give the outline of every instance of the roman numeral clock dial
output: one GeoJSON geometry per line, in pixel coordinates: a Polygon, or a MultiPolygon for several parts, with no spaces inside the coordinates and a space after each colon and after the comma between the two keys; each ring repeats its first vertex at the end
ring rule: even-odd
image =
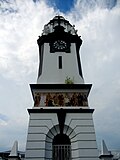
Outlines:
{"type": "Polygon", "coordinates": [[[66,48],[67,46],[66,42],[65,42],[61,40],[57,40],[59,41],[55,41],[53,44],[54,48],[60,50],[62,50],[66,48]]]}
{"type": "Polygon", "coordinates": [[[66,42],[62,40],[58,40],[54,41],[51,45],[51,50],[52,54],[54,52],[70,52],[70,45],[66,42]]]}

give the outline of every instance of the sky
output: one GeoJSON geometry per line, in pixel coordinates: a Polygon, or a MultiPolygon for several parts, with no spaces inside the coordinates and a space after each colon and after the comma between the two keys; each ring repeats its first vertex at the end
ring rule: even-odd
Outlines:
{"type": "Polygon", "coordinates": [[[99,149],[102,138],[104,139],[109,149],[120,150],[120,68],[120,1],[114,0],[63,0],[0,0],[0,151],[10,150],[15,140],[18,140],[19,146],[19,150],[25,151],[25,149],[29,116],[27,109],[33,107],[33,102],[29,84],[36,83],[37,80],[39,61],[37,41],[39,35],[41,35],[44,25],[48,23],[53,17],[59,14],[65,17],[70,23],[75,25],[75,27],[78,31],[78,35],[80,35],[83,41],[80,52],[82,67],[85,83],[89,83],[93,85],[89,96],[89,104],[90,108],[94,108],[93,118],[95,127],[97,143],[99,149]]]}

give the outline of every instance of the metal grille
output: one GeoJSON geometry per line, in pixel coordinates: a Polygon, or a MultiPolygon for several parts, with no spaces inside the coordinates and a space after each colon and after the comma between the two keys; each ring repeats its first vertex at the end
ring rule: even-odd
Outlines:
{"type": "Polygon", "coordinates": [[[53,160],[71,160],[71,146],[69,145],[53,145],[53,160]]]}

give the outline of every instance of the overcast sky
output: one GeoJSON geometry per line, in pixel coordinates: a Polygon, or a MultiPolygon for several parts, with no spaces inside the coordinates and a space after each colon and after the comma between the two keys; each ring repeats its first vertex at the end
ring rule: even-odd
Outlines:
{"type": "Polygon", "coordinates": [[[29,84],[32,83],[36,83],[37,78],[39,61],[38,60],[38,51],[37,40],[43,29],[44,25],[50,21],[57,14],[63,15],[70,23],[75,25],[79,35],[81,35],[83,42],[80,52],[81,56],[81,60],[84,78],[86,83],[93,84],[89,97],[89,107],[95,109],[93,116],[95,126],[98,148],[102,139],[104,139],[109,149],[120,149],[120,1],[114,0],[63,0],[33,0],[0,0],[0,151],[11,149],[14,141],[18,139],[19,145],[19,150],[25,150],[28,123],[29,117],[27,109],[33,107],[33,102],[29,84]]]}

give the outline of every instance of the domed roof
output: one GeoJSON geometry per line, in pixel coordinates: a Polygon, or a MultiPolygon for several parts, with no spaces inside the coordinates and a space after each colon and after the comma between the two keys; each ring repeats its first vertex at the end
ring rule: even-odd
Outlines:
{"type": "Polygon", "coordinates": [[[56,15],[58,16],[55,16],[52,20],[51,19],[49,23],[44,26],[44,29],[42,35],[49,35],[47,34],[51,33],[55,31],[55,27],[58,26],[62,26],[63,27],[65,32],[69,32],[70,34],[75,35],[77,34],[77,32],[74,27],[76,26],[70,24],[69,21],[68,21],[62,16],[56,15]]]}

